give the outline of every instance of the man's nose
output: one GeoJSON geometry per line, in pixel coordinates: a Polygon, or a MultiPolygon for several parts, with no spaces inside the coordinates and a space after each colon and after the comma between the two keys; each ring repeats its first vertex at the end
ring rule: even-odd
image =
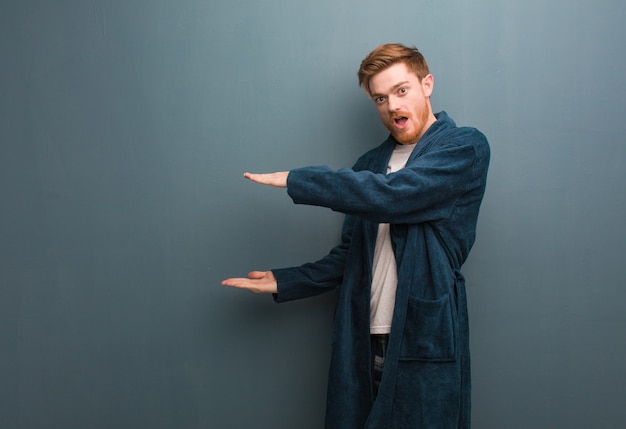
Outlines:
{"type": "Polygon", "coordinates": [[[400,110],[401,105],[400,104],[400,100],[396,97],[389,97],[388,102],[388,108],[390,112],[395,112],[399,110],[400,110]]]}

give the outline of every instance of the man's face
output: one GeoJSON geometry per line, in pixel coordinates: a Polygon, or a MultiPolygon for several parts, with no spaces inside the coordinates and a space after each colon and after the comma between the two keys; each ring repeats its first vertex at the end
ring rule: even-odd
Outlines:
{"type": "Polygon", "coordinates": [[[402,144],[412,144],[416,143],[436,119],[433,115],[429,100],[433,87],[433,77],[429,74],[420,81],[415,74],[410,71],[404,63],[399,63],[393,65],[373,76],[370,80],[369,85],[370,93],[383,123],[397,141],[402,144]]]}

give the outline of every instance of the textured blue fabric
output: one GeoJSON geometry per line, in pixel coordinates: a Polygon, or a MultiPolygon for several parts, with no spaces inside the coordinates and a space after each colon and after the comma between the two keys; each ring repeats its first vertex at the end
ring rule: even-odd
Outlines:
{"type": "Polygon", "coordinates": [[[405,168],[387,175],[386,167],[396,142],[391,136],[379,146],[363,155],[351,169],[332,170],[324,166],[293,169],[288,176],[288,193],[295,203],[322,206],[346,214],[341,243],[321,260],[298,267],[272,270],[278,282],[277,303],[302,298],[336,289],[338,293],[333,332],[332,353],[328,386],[326,429],[349,429],[470,428],[470,381],[469,334],[464,280],[460,270],[474,242],[478,212],[485,189],[490,152],[486,137],[475,128],[459,127],[442,111],[414,149],[405,168]],[[390,223],[392,241],[398,269],[398,284],[395,307],[382,380],[375,400],[372,394],[369,318],[370,289],[373,257],[377,226],[381,222],[390,223]]]}

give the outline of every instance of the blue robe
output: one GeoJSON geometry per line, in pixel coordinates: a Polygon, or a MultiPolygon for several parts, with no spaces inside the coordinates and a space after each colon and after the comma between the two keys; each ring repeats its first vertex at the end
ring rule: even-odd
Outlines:
{"type": "Polygon", "coordinates": [[[288,193],[295,203],[322,206],[346,214],[340,244],[321,260],[297,267],[272,270],[278,282],[277,302],[309,297],[332,289],[338,290],[332,341],[332,354],[329,374],[326,419],[326,429],[423,428],[470,428],[470,380],[469,333],[464,279],[460,270],[474,242],[478,212],[485,189],[490,152],[486,137],[475,128],[459,127],[442,111],[413,150],[404,169],[386,175],[387,165],[396,142],[392,137],[362,156],[351,169],[332,170],[324,166],[295,169],[288,175],[288,193]],[[373,257],[378,223],[389,223],[398,274],[396,301],[382,380],[377,397],[373,399],[370,356],[370,293],[373,257]]]}

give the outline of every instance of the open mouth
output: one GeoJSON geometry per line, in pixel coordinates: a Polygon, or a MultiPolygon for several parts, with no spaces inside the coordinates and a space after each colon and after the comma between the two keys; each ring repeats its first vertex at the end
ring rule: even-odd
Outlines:
{"type": "Polygon", "coordinates": [[[392,119],[396,127],[402,129],[406,127],[408,120],[408,118],[403,116],[398,116],[392,119]]]}

